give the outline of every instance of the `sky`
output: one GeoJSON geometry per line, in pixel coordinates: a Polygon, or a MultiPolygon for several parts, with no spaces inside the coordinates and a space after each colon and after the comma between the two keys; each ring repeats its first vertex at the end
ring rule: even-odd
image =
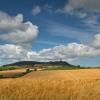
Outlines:
{"type": "Polygon", "coordinates": [[[100,0],[0,0],[0,65],[2,65],[11,63],[19,61],[57,61],[61,60],[66,61],[72,64],[84,66],[100,66],[100,0]]]}

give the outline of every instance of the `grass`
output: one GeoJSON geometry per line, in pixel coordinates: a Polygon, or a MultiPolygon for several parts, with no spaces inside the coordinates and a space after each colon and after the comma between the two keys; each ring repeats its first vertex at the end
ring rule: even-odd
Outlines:
{"type": "Polygon", "coordinates": [[[13,66],[4,66],[6,67],[2,66],[0,67],[0,71],[11,70],[21,69],[19,68],[21,67],[13,66]]]}
{"type": "Polygon", "coordinates": [[[59,66],[61,67],[48,67],[43,69],[46,70],[70,70],[77,69],[81,69],[79,68],[67,67],[59,66]]]}
{"type": "Polygon", "coordinates": [[[92,69],[92,67],[86,67],[74,66],[44,66],[44,70],[71,70],[84,69],[92,69]]]}

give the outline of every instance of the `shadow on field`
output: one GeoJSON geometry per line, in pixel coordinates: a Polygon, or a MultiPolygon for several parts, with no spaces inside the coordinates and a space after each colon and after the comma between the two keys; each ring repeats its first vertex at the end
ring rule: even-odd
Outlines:
{"type": "Polygon", "coordinates": [[[11,78],[18,78],[23,76],[33,71],[34,70],[30,70],[28,67],[25,72],[17,73],[13,75],[9,76],[1,74],[0,77],[0,79],[11,78]]]}

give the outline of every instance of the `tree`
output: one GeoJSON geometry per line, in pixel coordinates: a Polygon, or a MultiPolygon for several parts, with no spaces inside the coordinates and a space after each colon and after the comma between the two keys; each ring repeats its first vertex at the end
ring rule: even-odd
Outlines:
{"type": "Polygon", "coordinates": [[[77,68],[80,68],[80,65],[77,65],[77,68]]]}
{"type": "Polygon", "coordinates": [[[29,73],[30,71],[30,69],[28,67],[26,70],[26,73],[29,73]]]}

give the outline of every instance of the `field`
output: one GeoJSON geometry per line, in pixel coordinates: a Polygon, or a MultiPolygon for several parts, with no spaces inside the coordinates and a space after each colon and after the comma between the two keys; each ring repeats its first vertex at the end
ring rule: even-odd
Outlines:
{"type": "Polygon", "coordinates": [[[49,78],[54,79],[63,79],[72,80],[87,79],[100,79],[100,69],[79,69],[77,70],[58,70],[44,71],[40,71],[32,72],[28,74],[27,74],[22,78],[32,78],[30,79],[35,78],[38,79],[36,78],[45,79],[51,79],[49,78]]]}
{"type": "Polygon", "coordinates": [[[7,66],[3,67],[5,66],[0,66],[0,71],[12,70],[21,69],[21,67],[15,66],[7,66]]]}
{"type": "Polygon", "coordinates": [[[6,78],[15,77],[17,75],[21,75],[19,74],[25,73],[26,69],[24,68],[25,69],[20,69],[12,70],[8,70],[0,71],[0,76],[2,76],[6,78]]]}
{"type": "Polygon", "coordinates": [[[10,79],[1,79],[0,82],[0,100],[100,100],[100,69],[81,69],[79,70],[64,70],[40,71],[34,71],[20,78],[10,79]]]}

